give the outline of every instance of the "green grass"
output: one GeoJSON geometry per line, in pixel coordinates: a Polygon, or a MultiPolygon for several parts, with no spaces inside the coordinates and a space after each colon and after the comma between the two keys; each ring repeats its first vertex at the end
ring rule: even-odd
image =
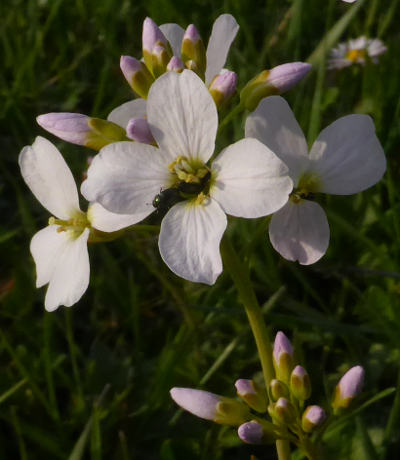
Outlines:
{"type": "MultiPolygon", "coordinates": [[[[248,262],[259,302],[264,305],[271,334],[282,328],[295,342],[300,360],[309,370],[313,386],[312,403],[328,407],[331,390],[347,366],[358,363],[366,367],[366,383],[359,414],[335,425],[324,437],[327,459],[392,459],[400,456],[400,397],[393,392],[400,369],[400,164],[400,62],[398,58],[400,9],[398,0],[366,0],[354,7],[337,0],[252,1],[226,0],[222,2],[154,0],[136,2],[125,0],[6,0],[1,2],[0,47],[0,215],[0,459],[147,459],[246,459],[253,453],[260,459],[275,459],[274,448],[242,445],[234,430],[203,421],[179,410],[168,397],[171,386],[193,386],[233,397],[236,378],[261,377],[254,341],[229,276],[225,272],[212,287],[192,284],[175,277],[161,261],[154,232],[135,232],[115,242],[90,247],[92,274],[89,289],[80,302],[71,309],[62,308],[49,315],[43,308],[44,291],[35,289],[35,271],[28,247],[33,233],[47,224],[48,213],[37,203],[20,176],[17,161],[19,150],[42,134],[56,143],[79,181],[91,151],[61,142],[43,131],[35,122],[36,115],[53,111],[74,111],[104,118],[111,109],[133,97],[118,67],[121,54],[140,56],[141,23],[149,14],[157,23],[176,22],[183,26],[194,22],[206,38],[216,17],[224,11],[234,15],[242,28],[230,52],[228,67],[238,72],[240,88],[260,70],[295,60],[310,60],[315,68],[305,81],[285,95],[311,142],[322,128],[339,117],[353,112],[371,114],[388,160],[388,171],[380,184],[357,196],[323,198],[331,226],[331,243],[325,258],[308,268],[284,261],[272,248],[266,236],[265,223],[232,219],[228,230],[238,251],[248,262]],[[325,70],[326,51],[338,40],[364,35],[379,36],[389,48],[379,64],[332,73],[325,70]]],[[[219,149],[243,136],[243,120],[237,120],[218,140],[219,149]]]]}

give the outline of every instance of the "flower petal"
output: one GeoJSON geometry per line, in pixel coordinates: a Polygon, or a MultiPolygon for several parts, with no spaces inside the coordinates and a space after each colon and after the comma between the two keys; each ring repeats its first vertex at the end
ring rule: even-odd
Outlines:
{"type": "Polygon", "coordinates": [[[294,203],[290,201],[280,210],[272,216],[269,228],[269,232],[270,240],[273,246],[282,256],[288,260],[294,261],[298,260],[300,264],[305,265],[313,264],[321,258],[325,253],[329,244],[329,227],[326,215],[323,209],[317,203],[306,200],[302,200],[298,203],[294,203]]]}
{"type": "Polygon", "coordinates": [[[43,286],[49,282],[57,264],[61,253],[63,252],[67,240],[65,238],[65,232],[60,232],[56,231],[60,228],[58,225],[49,225],[35,234],[32,239],[30,245],[30,250],[36,265],[36,287],[38,288],[43,286]]]}
{"type": "Polygon", "coordinates": [[[125,103],[117,107],[109,114],[107,118],[108,120],[117,124],[126,130],[128,123],[131,118],[142,118],[146,117],[146,99],[138,98],[131,101],[125,103]]]}
{"type": "Polygon", "coordinates": [[[164,35],[166,37],[172,48],[173,54],[179,58],[181,54],[181,49],[184,32],[183,28],[177,24],[172,23],[161,24],[160,28],[164,35]]]}
{"type": "Polygon", "coordinates": [[[78,302],[88,287],[90,275],[89,254],[88,256],[87,242],[89,234],[89,230],[87,227],[78,238],[72,239],[69,231],[65,232],[60,232],[60,237],[65,241],[62,249],[58,254],[57,261],[49,283],[45,299],[45,307],[47,311],[54,311],[59,305],[64,305],[68,307],[78,302]]]}
{"type": "Polygon", "coordinates": [[[278,210],[287,202],[289,194],[292,190],[292,181],[288,175],[288,168],[272,151],[256,139],[248,138],[234,143],[222,151],[213,163],[212,169],[216,174],[216,181],[210,192],[212,197],[219,202],[226,213],[240,217],[253,218],[267,215],[278,210]]]}
{"type": "Polygon", "coordinates": [[[362,191],[377,183],[382,177],[386,169],[386,159],[381,145],[375,134],[375,129],[372,119],[366,115],[348,115],[337,120],[322,131],[313,145],[310,154],[310,170],[317,173],[322,183],[321,192],[342,195],[354,194],[362,191]]]}
{"type": "Polygon", "coordinates": [[[186,201],[175,205],[168,211],[162,222],[159,239],[159,247],[161,256],[170,269],[179,276],[190,281],[213,285],[222,271],[222,262],[219,250],[219,245],[227,224],[227,217],[216,201],[209,199],[202,204],[198,205],[186,201]]]}
{"type": "Polygon", "coordinates": [[[149,93],[147,107],[149,125],[153,135],[161,149],[169,153],[172,160],[181,155],[200,160],[206,162],[211,156],[214,150],[216,133],[218,125],[218,118],[215,104],[208,90],[200,78],[193,71],[185,70],[181,73],[169,72],[158,78],[151,88],[149,93]]]}
{"type": "Polygon", "coordinates": [[[104,232],[114,232],[132,225],[144,219],[148,214],[147,209],[144,213],[130,214],[118,214],[110,212],[98,203],[91,203],[87,212],[88,219],[92,226],[97,229],[104,232]]]}
{"type": "Polygon", "coordinates": [[[61,219],[68,219],[77,211],[79,211],[79,202],[77,188],[71,172],[60,152],[51,142],[42,137],[38,136],[32,145],[24,147],[21,152],[18,160],[22,175],[26,183],[40,203],[49,211],[57,217],[61,219]]]}
{"type": "Polygon", "coordinates": [[[154,211],[152,204],[154,197],[159,193],[161,188],[168,188],[170,174],[168,170],[169,158],[159,149],[149,145],[131,142],[118,142],[105,146],[93,160],[89,168],[87,179],[82,183],[81,192],[88,201],[97,201],[109,211],[121,214],[129,214],[137,216],[137,222],[154,211]]]}
{"type": "Polygon", "coordinates": [[[223,68],[231,45],[239,29],[239,26],[234,17],[229,14],[223,14],[218,17],[214,23],[207,47],[207,51],[206,55],[207,59],[206,80],[207,86],[212,80],[223,68]]]}
{"type": "Polygon", "coordinates": [[[259,140],[271,150],[288,166],[290,175],[293,180],[295,186],[297,186],[298,179],[302,172],[306,171],[309,161],[307,144],[303,133],[294,116],[287,102],[281,96],[272,96],[263,99],[259,104],[256,110],[247,117],[245,128],[246,137],[253,137],[259,140]]]}

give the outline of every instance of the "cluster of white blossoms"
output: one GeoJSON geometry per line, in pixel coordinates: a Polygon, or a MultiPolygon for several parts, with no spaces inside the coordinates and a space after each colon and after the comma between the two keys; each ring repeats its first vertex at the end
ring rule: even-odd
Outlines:
{"type": "Polygon", "coordinates": [[[222,15],[216,22],[206,51],[193,25],[184,31],[174,23],[158,27],[148,18],[143,27],[143,61],[122,57],[121,68],[132,87],[141,97],[116,108],[105,121],[79,114],[53,113],[37,117],[41,126],[62,139],[99,150],[90,166],[80,191],[90,204],[87,213],[80,211],[76,186],[70,171],[58,150],[48,141],[40,137],[22,150],[19,161],[24,179],[42,205],[52,213],[48,226],[33,237],[31,247],[37,270],[37,287],[49,284],[44,305],[48,311],[62,305],[70,306],[78,301],[88,286],[89,274],[88,242],[106,241],[120,236],[118,231],[141,221],[154,212],[161,218],[159,248],[162,259],[175,274],[189,281],[214,284],[223,269],[219,246],[227,225],[227,215],[246,218],[256,218],[272,215],[269,232],[272,245],[286,259],[308,264],[316,262],[326,252],[329,241],[329,228],[324,210],[313,200],[320,193],[346,195],[362,191],[378,182],[385,172],[386,162],[370,116],[352,115],[341,118],[323,130],[308,153],[306,140],[287,103],[279,96],[263,97],[288,90],[310,70],[306,63],[289,63],[264,72],[247,84],[241,95],[241,107],[253,110],[246,120],[245,137],[215,155],[215,144],[218,127],[218,107],[236,91],[236,77],[222,70],[230,47],[239,27],[231,15],[222,15]]]}

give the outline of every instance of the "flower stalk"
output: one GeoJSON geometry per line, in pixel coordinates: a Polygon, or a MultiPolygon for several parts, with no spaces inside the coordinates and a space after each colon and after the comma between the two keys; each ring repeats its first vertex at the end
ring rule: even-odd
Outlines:
{"type": "MultiPolygon", "coordinates": [[[[233,281],[238,292],[239,298],[245,309],[256,343],[266,387],[268,388],[271,381],[275,377],[272,359],[272,348],[267,328],[264,321],[263,315],[251,283],[249,273],[247,268],[240,260],[231,243],[226,236],[221,241],[221,253],[225,268],[229,273],[233,281]]],[[[290,460],[291,456],[289,443],[285,440],[276,440],[276,446],[279,460],[290,460]]]]}

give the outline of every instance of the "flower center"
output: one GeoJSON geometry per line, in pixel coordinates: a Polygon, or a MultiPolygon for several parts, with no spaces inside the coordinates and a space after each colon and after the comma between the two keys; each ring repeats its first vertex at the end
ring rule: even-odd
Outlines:
{"type": "Polygon", "coordinates": [[[366,50],[364,49],[352,49],[354,50],[349,50],[346,54],[346,59],[354,63],[365,59],[366,55],[366,50]]]}
{"type": "Polygon", "coordinates": [[[90,228],[90,222],[88,221],[86,213],[80,212],[82,211],[77,212],[69,220],[65,220],[57,219],[54,217],[50,217],[48,221],[49,225],[58,225],[59,227],[56,232],[68,232],[72,239],[78,238],[86,228],[90,228]]]}
{"type": "Polygon", "coordinates": [[[314,173],[304,173],[300,178],[297,188],[291,193],[290,198],[293,202],[298,203],[302,199],[313,199],[315,193],[319,192],[321,188],[321,183],[320,179],[318,175],[314,173]]]}

